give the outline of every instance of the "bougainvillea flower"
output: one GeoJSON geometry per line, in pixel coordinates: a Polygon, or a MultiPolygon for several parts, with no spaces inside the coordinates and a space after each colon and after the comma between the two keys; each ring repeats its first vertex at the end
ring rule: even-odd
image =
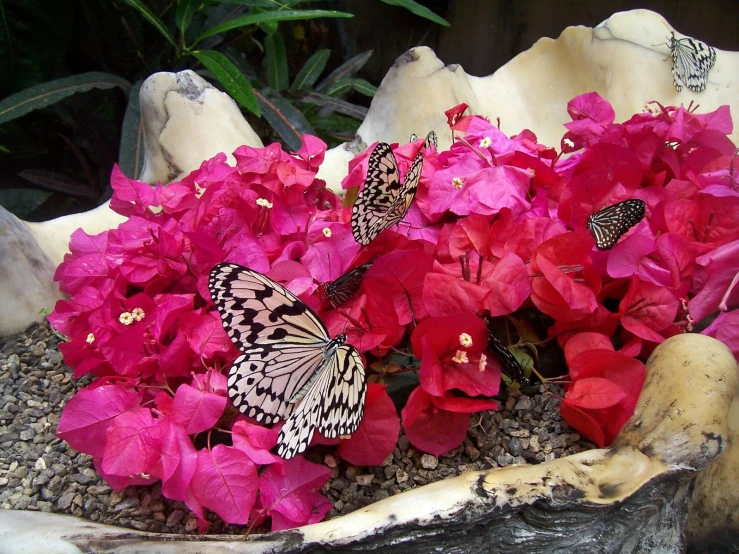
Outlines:
{"type": "Polygon", "coordinates": [[[417,326],[411,337],[413,352],[422,361],[419,376],[421,387],[427,392],[435,396],[443,396],[448,391],[456,389],[472,396],[494,396],[498,392],[500,384],[500,367],[494,359],[488,360],[484,353],[487,348],[487,330],[482,320],[472,313],[461,313],[455,315],[426,319],[417,326]]]}
{"type": "Polygon", "coordinates": [[[705,255],[698,257],[695,261],[700,267],[697,272],[695,282],[699,290],[695,297],[689,301],[689,309],[693,319],[699,321],[718,310],[725,311],[728,307],[739,305],[739,239],[722,246],[705,255]]]}
{"type": "Polygon", "coordinates": [[[339,455],[350,463],[363,466],[380,465],[392,452],[397,442],[400,429],[400,423],[395,406],[386,391],[386,386],[373,383],[369,383],[366,397],[364,417],[357,430],[349,439],[342,441],[338,450],[339,455]]]}
{"type": "MultiPolygon", "coordinates": [[[[617,124],[612,106],[593,92],[569,102],[570,123],[559,150],[540,144],[531,129],[510,137],[480,115],[463,116],[465,104],[447,111],[454,143],[448,151],[426,150],[417,195],[402,224],[361,248],[351,233],[352,191],[345,205],[316,177],[327,148],[321,139],[304,135],[300,151],[290,154],[278,144],[237,149],[235,167],[222,152],[177,182],[153,187],[113,170],[111,207],[127,220],[100,235],[72,233],[70,251],[54,275],[69,298],[59,301],[49,320],[70,340],[59,347],[76,378],[89,373],[94,380],[66,403],[57,431],[73,447],[92,456],[95,469],[114,490],[160,480],[164,497],[183,501],[196,516],[201,533],[207,530],[206,508],[229,522],[259,524],[269,516],[274,530],[317,522],[331,506],[319,492],[330,472],[298,456],[287,463],[273,453],[282,423],[266,428],[238,413],[228,400],[228,372],[240,352],[222,326],[207,285],[212,266],[225,261],[244,265],[286,286],[317,314],[331,338],[343,333],[361,353],[369,383],[363,420],[352,437],[313,440],[355,464],[379,464],[391,454],[400,431],[396,409],[382,382],[391,390],[398,368],[383,356],[409,344],[419,361],[418,382],[401,413],[406,434],[415,448],[438,455],[460,446],[467,432],[471,413],[494,408],[501,380],[499,362],[487,348],[487,330],[479,315],[504,316],[515,325],[520,344],[547,342],[537,368],[545,377],[561,371],[545,363],[561,347],[572,378],[559,411],[567,422],[601,447],[609,443],[632,413],[644,380],[644,361],[660,341],[720,312],[704,333],[724,341],[736,353],[739,294],[739,188],[733,168],[735,148],[727,136],[733,129],[728,106],[707,114],[693,114],[685,107],[657,106],[617,124]],[[605,207],[632,197],[646,202],[646,217],[624,234],[611,250],[599,251],[586,227],[587,218],[605,207]],[[352,298],[337,308],[323,301],[322,288],[351,269],[375,259],[352,298]]],[[[363,186],[372,146],[350,162],[344,189],[363,186]]],[[[403,176],[423,144],[419,141],[391,146],[403,176]]]]}
{"type": "Polygon", "coordinates": [[[592,237],[583,232],[575,233],[570,232],[557,235],[542,243],[532,257],[531,261],[532,279],[532,301],[542,312],[556,319],[575,320],[592,313],[597,307],[596,291],[600,286],[600,282],[587,257],[593,245],[592,237]],[[575,272],[575,268],[582,269],[575,272]]]}
{"type": "Polygon", "coordinates": [[[621,322],[623,326],[637,336],[653,342],[662,343],[666,338],[659,333],[664,330],[674,321],[679,306],[679,302],[670,291],[658,285],[651,283],[642,282],[639,278],[633,276],[628,292],[621,302],[620,306],[621,322]]]}
{"type": "Polygon", "coordinates": [[[260,503],[263,507],[263,515],[272,516],[272,532],[305,525],[321,521],[332,505],[319,491],[328,480],[331,474],[331,469],[307,461],[300,456],[277,464],[271,465],[259,476],[260,503]]]}

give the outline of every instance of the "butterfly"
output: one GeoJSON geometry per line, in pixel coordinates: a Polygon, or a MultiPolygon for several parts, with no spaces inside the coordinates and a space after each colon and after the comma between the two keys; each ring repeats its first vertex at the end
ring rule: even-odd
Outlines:
{"type": "Polygon", "coordinates": [[[421,174],[423,159],[423,151],[419,151],[406,174],[403,185],[400,184],[397,162],[389,144],[380,142],[369,157],[367,175],[363,188],[359,193],[352,209],[351,223],[353,236],[358,243],[365,246],[373,240],[383,231],[391,227],[403,219],[414,198],[421,174]]]}
{"type": "Polygon", "coordinates": [[[344,344],[346,336],[342,334],[331,340],[325,326],[314,312],[291,292],[262,274],[236,264],[222,263],[212,268],[209,279],[209,289],[227,334],[242,353],[229,371],[228,394],[235,407],[244,414],[264,424],[271,424],[285,418],[285,423],[278,435],[277,454],[287,460],[307,449],[316,429],[329,439],[356,432],[363,415],[366,391],[365,372],[361,356],[354,347],[344,344]]]}
{"type": "Polygon", "coordinates": [[[523,369],[518,360],[510,350],[495,336],[490,328],[491,319],[484,317],[485,322],[488,330],[488,346],[496,355],[502,363],[501,369],[513,380],[516,381],[522,385],[527,386],[531,384],[530,378],[526,376],[523,369]]]}
{"type": "Polygon", "coordinates": [[[348,301],[358,290],[365,274],[375,262],[375,258],[349,271],[335,280],[324,285],[323,295],[327,299],[335,309],[348,301]]]}
{"type": "Polygon", "coordinates": [[[676,39],[674,31],[668,39],[667,45],[671,52],[673,62],[672,67],[673,83],[679,93],[682,89],[682,83],[694,92],[701,92],[706,89],[709,70],[714,66],[716,59],[716,52],[714,48],[699,40],[689,37],[676,39]]]}
{"type": "Polygon", "coordinates": [[[630,199],[607,207],[589,217],[586,225],[595,240],[597,247],[602,250],[611,249],[628,230],[642,220],[645,215],[645,202],[638,199],[630,199]]]}
{"type": "MultiPolygon", "coordinates": [[[[438,138],[435,131],[431,130],[428,134],[424,142],[424,148],[427,149],[432,145],[438,150],[438,138]]],[[[410,142],[414,142],[419,139],[414,132],[410,137],[410,142]]]]}

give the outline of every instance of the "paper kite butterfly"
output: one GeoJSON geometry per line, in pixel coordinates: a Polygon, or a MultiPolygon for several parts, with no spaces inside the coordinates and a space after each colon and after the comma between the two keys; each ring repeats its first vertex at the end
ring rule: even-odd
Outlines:
{"type": "Polygon", "coordinates": [[[342,334],[331,340],[325,326],[314,312],[291,292],[262,274],[236,264],[224,263],[215,266],[210,272],[209,289],[227,334],[242,353],[235,361],[228,378],[228,394],[234,405],[244,414],[266,425],[286,419],[278,435],[277,454],[286,459],[305,451],[317,429],[328,439],[350,434],[357,430],[363,415],[366,391],[365,372],[361,356],[354,347],[344,344],[346,337],[342,334]]]}
{"type": "Polygon", "coordinates": [[[419,151],[412,163],[401,187],[397,162],[389,144],[380,142],[369,157],[367,175],[364,185],[353,206],[351,219],[352,233],[357,243],[366,246],[382,232],[401,221],[407,212],[415,196],[422,169],[423,151],[419,151]]]}
{"type": "Polygon", "coordinates": [[[335,309],[346,302],[356,293],[360,286],[363,278],[366,273],[376,260],[373,259],[368,262],[357,267],[349,271],[335,280],[324,285],[323,295],[331,304],[335,309]]]}
{"type": "Polygon", "coordinates": [[[714,48],[699,40],[689,37],[676,39],[673,31],[668,39],[667,45],[671,52],[672,58],[672,72],[674,86],[679,93],[682,89],[682,83],[692,91],[701,92],[706,89],[709,70],[714,66],[716,59],[716,52],[714,48]]]}
{"type": "Polygon", "coordinates": [[[611,249],[626,232],[642,220],[645,215],[645,202],[638,199],[630,199],[607,207],[589,217],[586,225],[595,240],[597,247],[602,250],[611,249]]]}

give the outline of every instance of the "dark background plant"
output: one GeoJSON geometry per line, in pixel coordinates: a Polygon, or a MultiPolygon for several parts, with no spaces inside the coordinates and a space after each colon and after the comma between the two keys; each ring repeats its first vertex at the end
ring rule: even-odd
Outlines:
{"type": "MultiPolygon", "coordinates": [[[[320,135],[330,146],[352,139],[377,88],[357,74],[373,52],[342,56],[335,20],[353,17],[350,13],[333,9],[338,2],[247,0],[116,0],[112,2],[0,0],[0,74],[7,76],[0,84],[0,200],[0,204],[21,217],[38,220],[89,209],[109,198],[109,171],[116,161],[127,175],[137,177],[141,169],[143,139],[138,110],[138,90],[143,79],[158,71],[193,69],[227,92],[239,103],[245,116],[266,144],[277,139],[293,150],[299,149],[301,133],[320,135]]],[[[446,21],[413,0],[381,0],[439,24],[448,25],[446,21]]]]}

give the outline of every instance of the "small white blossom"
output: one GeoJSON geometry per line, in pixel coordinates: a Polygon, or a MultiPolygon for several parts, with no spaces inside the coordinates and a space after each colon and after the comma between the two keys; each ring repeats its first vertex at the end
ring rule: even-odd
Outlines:
{"type": "Polygon", "coordinates": [[[137,307],[132,310],[131,314],[137,322],[138,322],[142,321],[145,317],[145,313],[143,309],[137,307]]]}
{"type": "Polygon", "coordinates": [[[563,141],[565,145],[571,148],[575,146],[573,142],[569,139],[568,138],[564,138],[563,141]]]}
{"type": "Polygon", "coordinates": [[[453,361],[460,364],[469,362],[466,351],[458,350],[457,351],[454,357],[453,356],[453,361]]]}
{"type": "Polygon", "coordinates": [[[332,236],[332,232],[330,228],[327,227],[323,229],[322,232],[326,237],[330,237],[332,236]]]}
{"type": "Polygon", "coordinates": [[[261,207],[266,207],[264,208],[271,209],[273,206],[273,204],[267,200],[263,198],[259,198],[256,200],[256,204],[261,207]]]}
{"type": "Polygon", "coordinates": [[[481,354],[480,360],[479,363],[479,372],[483,372],[486,368],[487,364],[487,357],[485,354],[481,354]]]}
{"type": "Polygon", "coordinates": [[[86,339],[86,341],[88,344],[92,344],[95,340],[94,334],[93,333],[89,333],[86,339]]]}
{"type": "Polygon", "coordinates": [[[487,148],[491,146],[492,142],[491,138],[489,137],[485,137],[480,141],[479,146],[482,148],[487,148]]]}
{"type": "Polygon", "coordinates": [[[135,318],[132,313],[128,312],[125,312],[119,315],[119,322],[125,325],[129,325],[133,323],[135,319],[135,318]]]}
{"type": "Polygon", "coordinates": [[[459,337],[459,342],[460,346],[467,347],[469,347],[473,345],[472,337],[469,334],[465,333],[461,333],[459,337]]]}
{"type": "Polygon", "coordinates": [[[455,177],[452,179],[452,183],[455,188],[460,189],[463,187],[464,183],[461,177],[455,177]]]}

